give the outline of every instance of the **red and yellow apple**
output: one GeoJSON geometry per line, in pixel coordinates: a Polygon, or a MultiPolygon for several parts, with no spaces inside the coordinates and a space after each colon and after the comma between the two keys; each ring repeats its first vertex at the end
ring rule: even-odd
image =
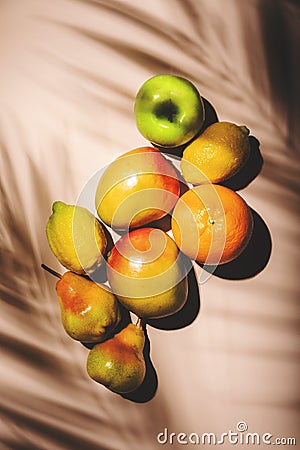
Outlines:
{"type": "Polygon", "coordinates": [[[171,162],[166,159],[163,154],[153,147],[142,147],[129,151],[112,162],[101,176],[97,188],[95,202],[98,215],[102,221],[113,228],[120,230],[127,230],[130,228],[137,228],[164,217],[174,206],[179,198],[180,186],[176,171],[171,162]]]}
{"type": "Polygon", "coordinates": [[[121,303],[130,311],[143,318],[153,318],[164,317],[175,313],[181,309],[187,300],[188,287],[185,263],[183,257],[173,239],[162,230],[150,227],[133,230],[120,238],[113,247],[107,262],[107,277],[113,292],[121,303]]]}

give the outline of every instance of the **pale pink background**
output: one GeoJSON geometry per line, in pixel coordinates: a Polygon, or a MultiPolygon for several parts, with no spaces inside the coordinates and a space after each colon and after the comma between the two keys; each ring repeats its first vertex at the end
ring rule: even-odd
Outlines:
{"type": "MultiPolygon", "coordinates": [[[[1,229],[2,233],[1,306],[0,436],[1,450],[21,449],[150,450],[160,447],[155,436],[166,427],[172,432],[222,433],[235,428],[238,421],[246,421],[250,431],[298,438],[299,400],[299,250],[299,153],[299,99],[299,69],[296,45],[299,40],[299,8],[296,1],[176,0],[73,1],[69,0],[2,0],[0,6],[0,123],[2,193],[1,229]],[[146,403],[136,403],[114,394],[90,380],[85,371],[87,349],[69,338],[61,327],[54,280],[40,269],[41,261],[61,270],[47,246],[44,230],[54,199],[74,203],[85,184],[95,171],[126,151],[146,143],[135,127],[133,104],[138,87],[149,77],[160,72],[186,76],[197,85],[201,93],[216,109],[219,119],[247,125],[259,141],[264,163],[261,173],[240,193],[263,219],[272,237],[272,253],[266,268],[250,279],[228,280],[214,276],[201,286],[201,310],[195,321],[184,329],[165,331],[148,327],[152,361],[158,376],[157,394],[146,403]]],[[[183,448],[175,443],[164,448],[183,448]]]]}

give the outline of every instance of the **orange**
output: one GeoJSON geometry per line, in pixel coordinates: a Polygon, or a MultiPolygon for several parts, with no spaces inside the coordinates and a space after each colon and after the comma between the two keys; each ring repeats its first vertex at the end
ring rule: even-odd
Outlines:
{"type": "Polygon", "coordinates": [[[253,226],[253,219],[251,211],[249,207],[240,195],[228,188],[219,185],[209,184],[205,184],[193,188],[183,194],[178,201],[174,209],[172,217],[172,231],[175,241],[182,252],[191,258],[202,264],[215,265],[230,262],[239,256],[248,244],[251,237],[253,226]]]}
{"type": "Polygon", "coordinates": [[[120,302],[128,309],[140,317],[151,318],[163,317],[173,314],[181,309],[186,302],[188,289],[185,262],[182,254],[173,239],[162,230],[148,227],[136,229],[122,236],[115,244],[108,258],[107,265],[107,276],[110,286],[120,302]]]}
{"type": "Polygon", "coordinates": [[[195,184],[201,184],[208,180],[213,183],[218,183],[227,180],[239,172],[246,163],[250,155],[249,132],[248,128],[244,126],[238,126],[229,122],[218,122],[211,125],[201,134],[185,148],[181,163],[181,171],[186,181],[195,184]]]}

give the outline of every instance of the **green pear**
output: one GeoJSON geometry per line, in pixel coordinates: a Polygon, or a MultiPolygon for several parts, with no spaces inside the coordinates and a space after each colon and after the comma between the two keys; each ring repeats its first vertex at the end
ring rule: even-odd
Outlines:
{"type": "Polygon", "coordinates": [[[118,301],[107,286],[92,281],[80,275],[71,272],[67,272],[61,275],[44,265],[42,265],[43,268],[60,278],[56,285],[56,289],[59,301],[61,312],[61,318],[63,326],[68,335],[74,339],[86,343],[101,342],[109,336],[120,322],[121,315],[118,301]]]}
{"type": "Polygon", "coordinates": [[[55,201],[52,207],[53,212],[48,221],[46,227],[46,233],[49,245],[52,251],[60,263],[69,270],[76,273],[81,274],[93,272],[97,268],[101,266],[104,260],[103,255],[107,245],[107,241],[103,226],[90,211],[80,206],[68,205],[60,201],[55,201]]]}
{"type": "Polygon", "coordinates": [[[92,379],[102,384],[112,391],[120,394],[128,393],[136,390],[144,380],[146,372],[146,367],[143,352],[145,337],[143,329],[140,323],[136,325],[131,323],[113,337],[101,343],[95,345],[89,353],[87,360],[87,372],[92,379]]]}

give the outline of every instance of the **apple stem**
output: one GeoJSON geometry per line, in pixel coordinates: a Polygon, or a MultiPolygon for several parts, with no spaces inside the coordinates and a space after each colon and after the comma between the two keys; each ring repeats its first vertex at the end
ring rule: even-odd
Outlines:
{"type": "Polygon", "coordinates": [[[60,279],[62,278],[62,275],[60,274],[54,270],[50,268],[44,264],[41,264],[41,267],[48,272],[56,277],[60,279]]]}

